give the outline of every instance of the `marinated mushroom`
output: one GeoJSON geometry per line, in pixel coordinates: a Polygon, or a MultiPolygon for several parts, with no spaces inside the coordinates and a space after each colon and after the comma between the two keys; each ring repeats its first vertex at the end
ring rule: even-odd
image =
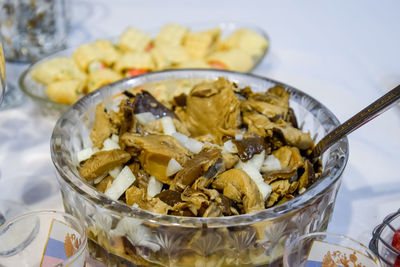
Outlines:
{"type": "Polygon", "coordinates": [[[95,147],[101,149],[105,140],[111,136],[112,132],[112,127],[109,116],[105,110],[103,104],[100,104],[96,106],[96,107],[94,124],[91,130],[90,137],[95,147]]]}
{"type": "MultiPolygon", "coordinates": [[[[195,84],[191,90],[177,88],[177,93],[157,92],[161,99],[153,97],[151,86],[136,88],[118,95],[121,102],[109,110],[104,108],[110,104],[99,104],[95,111],[95,119],[90,136],[94,146],[81,152],[79,169],[81,176],[107,195],[111,188],[120,188],[115,198],[140,208],[162,214],[205,217],[230,216],[259,211],[285,202],[302,193],[319,178],[321,171],[321,162],[310,162],[309,151],[314,145],[309,133],[304,133],[299,129],[294,111],[289,107],[289,94],[282,85],[273,87],[264,93],[254,92],[248,87],[241,89],[235,84],[223,78],[213,81],[205,81],[195,84]],[[123,184],[122,190],[118,183],[123,184]]],[[[166,90],[166,86],[155,83],[154,90],[166,90]]]]}
{"type": "Polygon", "coordinates": [[[84,178],[89,181],[107,175],[109,171],[113,170],[115,168],[124,164],[130,160],[131,156],[130,154],[122,150],[118,149],[113,149],[115,150],[100,151],[92,155],[89,159],[85,161],[79,169],[80,175],[84,178]]]}
{"type": "Polygon", "coordinates": [[[226,171],[221,174],[212,184],[215,189],[223,190],[223,195],[229,198],[238,203],[243,203],[243,207],[246,214],[247,213],[258,211],[265,209],[264,204],[263,198],[257,186],[254,181],[250,178],[248,174],[242,170],[234,168],[226,171]]]}
{"type": "Polygon", "coordinates": [[[125,145],[133,151],[139,156],[139,160],[144,169],[145,170],[160,181],[169,184],[172,182],[166,173],[168,164],[172,158],[179,162],[182,166],[188,159],[189,151],[182,146],[174,137],[166,135],[155,135],[151,134],[144,136],[138,134],[126,133],[121,138],[125,145]]]}
{"type": "Polygon", "coordinates": [[[240,124],[240,101],[232,89],[233,84],[226,80],[221,78],[212,83],[204,82],[199,84],[194,87],[188,96],[186,102],[186,114],[184,118],[182,118],[188,126],[189,132],[195,137],[210,134],[217,137],[220,142],[223,135],[222,130],[237,129],[240,124]]]}

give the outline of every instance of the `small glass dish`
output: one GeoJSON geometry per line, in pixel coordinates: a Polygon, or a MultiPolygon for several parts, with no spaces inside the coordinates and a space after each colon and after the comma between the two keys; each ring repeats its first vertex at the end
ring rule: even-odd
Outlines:
{"type": "Polygon", "coordinates": [[[301,236],[290,242],[288,240],[283,259],[283,267],[296,267],[327,266],[354,266],[377,267],[381,266],[378,258],[372,251],[362,244],[352,238],[338,234],[323,232],[316,232],[301,236]]]}
{"type": "Polygon", "coordinates": [[[27,213],[10,220],[0,227],[0,266],[58,266],[83,267],[87,258],[87,234],[85,226],[76,218],[60,211],[45,210],[43,211],[36,211],[27,213]]]}
{"type": "Polygon", "coordinates": [[[369,248],[376,254],[378,255],[381,261],[383,266],[393,267],[397,258],[400,258],[400,251],[392,246],[392,241],[395,231],[400,229],[400,208],[397,212],[392,213],[385,217],[382,223],[375,227],[372,234],[372,238],[369,244],[369,248]]]}
{"type": "MultiPolygon", "coordinates": [[[[71,57],[76,48],[68,48],[45,57],[29,66],[29,68],[23,72],[19,78],[19,86],[23,92],[31,98],[37,105],[43,115],[49,116],[57,119],[63,112],[67,110],[70,105],[51,101],[46,94],[46,86],[36,81],[31,77],[30,72],[40,64],[54,58],[63,57],[71,57]]],[[[193,23],[189,25],[184,25],[193,31],[200,31],[215,28],[221,29],[221,38],[224,39],[237,30],[242,29],[249,29],[263,37],[267,40],[268,46],[261,55],[253,59],[253,67],[247,72],[252,72],[263,60],[270,48],[270,39],[264,30],[253,25],[243,23],[231,22],[223,22],[219,23],[193,23]]],[[[155,37],[161,28],[154,30],[147,30],[143,29],[143,31],[155,37]]],[[[106,38],[115,43],[118,38],[106,38]]]]}

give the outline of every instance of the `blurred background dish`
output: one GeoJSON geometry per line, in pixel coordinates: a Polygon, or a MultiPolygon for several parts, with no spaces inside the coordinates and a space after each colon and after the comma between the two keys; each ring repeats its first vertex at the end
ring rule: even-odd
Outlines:
{"type": "Polygon", "coordinates": [[[373,236],[369,244],[369,248],[377,255],[378,255],[384,267],[396,267],[400,266],[400,210],[392,213],[385,217],[382,223],[375,227],[372,234],[373,236]]]}
{"type": "Polygon", "coordinates": [[[151,71],[178,68],[207,68],[224,69],[249,72],[255,69],[263,59],[269,49],[269,38],[263,30],[252,25],[230,22],[211,24],[207,23],[190,26],[186,26],[175,24],[167,24],[152,32],[143,31],[129,26],[118,38],[99,40],[73,48],[61,51],[44,58],[30,66],[19,78],[19,85],[23,92],[40,105],[41,110],[44,114],[58,116],[71,104],[84,95],[106,84],[126,77],[138,75],[151,71]]]}
{"type": "MultiPolygon", "coordinates": [[[[9,69],[13,66],[13,72],[21,73],[27,67],[27,63],[36,61],[52,53],[65,49],[67,43],[67,39],[69,28],[69,1],[61,0],[16,0],[10,1],[6,0],[0,2],[0,38],[3,42],[5,60],[7,60],[9,69]]],[[[15,107],[20,105],[26,100],[17,83],[9,79],[7,85],[4,98],[4,102],[1,109],[6,109],[15,107]]]]}

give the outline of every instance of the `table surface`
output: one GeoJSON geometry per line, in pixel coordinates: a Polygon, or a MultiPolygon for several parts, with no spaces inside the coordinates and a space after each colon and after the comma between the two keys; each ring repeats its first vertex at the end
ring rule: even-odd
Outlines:
{"type": "MultiPolygon", "coordinates": [[[[263,1],[171,1],[85,0],[71,2],[71,29],[68,45],[73,46],[99,38],[117,36],[129,25],[145,30],[156,29],[169,22],[174,22],[189,26],[205,22],[209,24],[225,21],[243,22],[259,26],[267,32],[271,40],[270,51],[254,73],[284,82],[302,90],[318,99],[336,114],[340,121],[344,121],[390,89],[400,84],[400,25],[398,19],[400,1],[346,1],[263,1]]],[[[328,231],[347,235],[367,244],[371,237],[371,231],[387,214],[400,208],[400,107],[398,105],[349,135],[350,156],[338,195],[334,212],[328,231]]],[[[51,159],[49,142],[55,120],[41,115],[32,100],[25,99],[22,105],[0,112],[0,199],[8,199],[23,203],[30,209],[63,209],[60,193],[51,159]]],[[[8,81],[15,84],[19,74],[26,66],[7,63],[8,81]]]]}

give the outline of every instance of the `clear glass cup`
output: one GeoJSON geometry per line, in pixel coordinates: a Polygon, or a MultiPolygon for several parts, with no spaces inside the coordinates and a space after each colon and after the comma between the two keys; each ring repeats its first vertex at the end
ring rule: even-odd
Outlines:
{"type": "Polygon", "coordinates": [[[30,62],[38,60],[44,56],[55,52],[65,48],[69,26],[69,14],[68,1],[64,0],[2,0],[0,3],[0,34],[3,39],[5,57],[7,61],[15,61],[30,62]]]}
{"type": "Polygon", "coordinates": [[[85,266],[85,262],[87,258],[87,236],[85,226],[76,218],[68,214],[58,211],[49,211],[36,211],[24,214],[9,221],[0,227],[0,266],[61,266],[80,267],[85,266]]]}
{"type": "Polygon", "coordinates": [[[381,266],[379,259],[371,250],[359,242],[351,238],[338,234],[322,232],[316,232],[301,236],[292,241],[288,240],[285,249],[283,260],[283,267],[290,267],[327,266],[354,266],[377,267],[381,266]]]}
{"type": "Polygon", "coordinates": [[[4,224],[7,221],[17,216],[27,212],[29,211],[28,208],[21,204],[10,200],[6,200],[0,199],[0,226],[4,224]]]}
{"type": "Polygon", "coordinates": [[[396,249],[392,244],[392,241],[397,230],[400,230],[400,209],[393,213],[392,213],[385,217],[382,223],[375,227],[372,234],[373,236],[369,244],[369,248],[376,253],[379,257],[383,266],[388,267],[394,266],[396,262],[400,262],[400,250],[396,249]]]}

